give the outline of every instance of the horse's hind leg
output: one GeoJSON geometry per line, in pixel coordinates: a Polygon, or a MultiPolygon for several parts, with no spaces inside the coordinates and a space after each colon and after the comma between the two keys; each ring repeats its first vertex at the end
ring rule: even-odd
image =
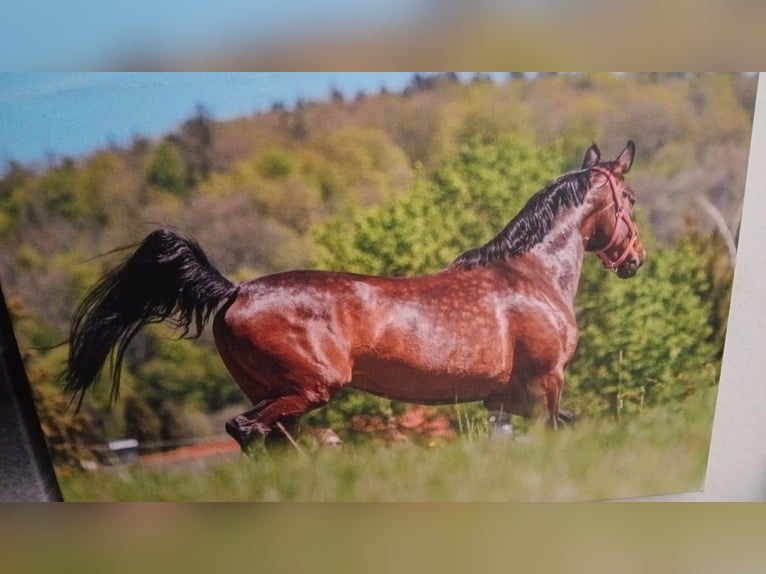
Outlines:
{"type": "Polygon", "coordinates": [[[256,416],[274,401],[268,400],[262,400],[252,409],[246,412],[236,416],[226,422],[225,427],[226,432],[239,444],[243,452],[246,452],[255,439],[266,434],[270,430],[266,427],[260,425],[256,416]]]}
{"type": "Polygon", "coordinates": [[[272,399],[268,399],[260,402],[255,408],[229,420],[226,424],[226,430],[240,445],[243,452],[247,452],[255,440],[263,436],[266,446],[275,446],[288,443],[297,426],[299,420],[302,415],[326,403],[326,400],[312,400],[302,395],[290,395],[272,399]]]}
{"type": "Polygon", "coordinates": [[[558,422],[566,424],[573,424],[577,417],[573,411],[559,407],[558,414],[558,422]]]}
{"type": "Polygon", "coordinates": [[[225,427],[227,433],[236,440],[243,452],[248,452],[256,440],[264,437],[266,446],[273,446],[289,442],[288,434],[292,435],[298,426],[299,416],[285,416],[275,423],[276,429],[263,422],[259,415],[265,408],[274,402],[273,400],[263,400],[255,408],[234,417],[226,422],[225,427]]]}
{"type": "Polygon", "coordinates": [[[256,417],[257,425],[268,430],[265,434],[265,441],[267,446],[275,446],[287,444],[291,438],[290,434],[296,430],[300,416],[326,403],[326,400],[318,401],[309,399],[303,395],[288,395],[276,399],[259,413],[256,417]]]}
{"type": "Polygon", "coordinates": [[[287,416],[281,418],[275,423],[275,427],[265,435],[265,444],[267,448],[277,448],[294,444],[294,436],[298,432],[300,416],[287,416]]]}

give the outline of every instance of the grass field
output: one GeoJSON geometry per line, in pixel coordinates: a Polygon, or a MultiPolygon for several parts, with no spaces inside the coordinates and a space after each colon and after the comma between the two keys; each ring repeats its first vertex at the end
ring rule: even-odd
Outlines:
{"type": "Polygon", "coordinates": [[[348,444],[339,449],[313,449],[303,454],[291,449],[209,463],[201,468],[177,467],[149,468],[138,465],[115,470],[95,471],[62,478],[61,485],[66,500],[237,501],[544,501],[609,499],[694,490],[702,488],[712,424],[715,388],[671,407],[655,408],[627,420],[582,421],[557,433],[532,427],[524,441],[488,439],[477,432],[468,432],[452,442],[435,446],[348,444]]]}

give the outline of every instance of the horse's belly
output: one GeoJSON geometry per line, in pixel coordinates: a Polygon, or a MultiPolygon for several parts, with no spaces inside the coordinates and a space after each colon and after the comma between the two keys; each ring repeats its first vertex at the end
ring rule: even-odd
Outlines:
{"type": "Polygon", "coordinates": [[[412,365],[396,361],[388,361],[371,358],[357,361],[353,371],[351,387],[399,401],[427,404],[450,404],[481,400],[501,392],[509,383],[510,376],[501,369],[488,366],[484,368],[464,369],[433,368],[425,371],[418,365],[412,365]]]}

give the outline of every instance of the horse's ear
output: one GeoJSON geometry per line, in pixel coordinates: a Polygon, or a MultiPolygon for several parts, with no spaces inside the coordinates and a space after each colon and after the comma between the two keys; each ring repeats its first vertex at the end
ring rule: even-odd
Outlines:
{"type": "Polygon", "coordinates": [[[628,173],[633,163],[635,154],[635,145],[632,141],[628,141],[626,147],[619,156],[617,160],[618,167],[616,168],[623,174],[628,173]]]}
{"type": "Polygon", "coordinates": [[[600,151],[597,145],[594,142],[588,149],[585,154],[582,165],[582,170],[588,169],[592,167],[599,161],[600,157],[600,151]]]}

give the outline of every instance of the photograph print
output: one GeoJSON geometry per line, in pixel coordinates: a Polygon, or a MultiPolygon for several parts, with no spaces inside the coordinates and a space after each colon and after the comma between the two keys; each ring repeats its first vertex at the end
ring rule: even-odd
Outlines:
{"type": "Polygon", "coordinates": [[[615,499],[702,490],[725,340],[758,77],[744,73],[515,73],[167,74],[4,75],[3,117],[34,135],[29,123],[47,117],[47,140],[3,144],[4,166],[0,183],[0,281],[51,460],[64,500],[301,501],[569,501],[615,499]],[[53,107],[60,111],[55,120],[38,112],[53,107]]]}

